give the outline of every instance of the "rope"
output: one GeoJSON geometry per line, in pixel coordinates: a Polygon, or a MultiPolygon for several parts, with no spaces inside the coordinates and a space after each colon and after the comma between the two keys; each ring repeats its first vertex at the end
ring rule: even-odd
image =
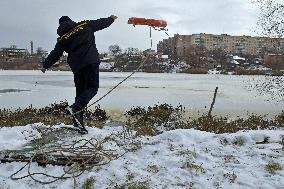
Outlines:
{"type": "Polygon", "coordinates": [[[150,43],[151,47],[151,51],[153,46],[152,33],[152,27],[150,27],[150,37],[151,45],[150,43]]]}
{"type": "Polygon", "coordinates": [[[167,36],[169,36],[168,32],[167,34],[168,30],[169,29],[163,28],[157,28],[153,26],[152,27],[153,29],[157,31],[164,31],[167,36]]]}
{"type": "Polygon", "coordinates": [[[126,77],[116,85],[112,88],[110,90],[97,100],[89,105],[85,108],[82,109],[78,111],[73,114],[69,115],[69,117],[73,117],[73,116],[78,114],[86,110],[90,107],[94,105],[100,101],[108,95],[119,86],[133,75],[146,63],[150,56],[150,54],[149,52],[145,59],[141,63],[131,74],[126,77]]]}
{"type": "Polygon", "coordinates": [[[134,150],[139,148],[138,143],[134,141],[134,133],[130,133],[124,130],[123,131],[107,136],[99,141],[95,138],[88,139],[82,139],[78,140],[73,143],[65,145],[60,145],[53,149],[47,149],[49,148],[42,149],[41,147],[31,156],[30,161],[25,164],[18,170],[9,177],[13,180],[20,180],[26,178],[30,178],[34,181],[41,184],[50,184],[60,180],[70,179],[74,179],[74,188],[76,184],[76,178],[82,175],[85,171],[90,169],[94,167],[102,166],[110,163],[111,161],[116,160],[122,157],[127,153],[134,150]],[[63,173],[57,176],[43,172],[33,172],[31,167],[36,155],[41,154],[46,160],[50,159],[54,159],[56,154],[60,153],[62,157],[68,159],[68,160],[63,168],[63,173]],[[107,142],[113,143],[117,146],[121,147],[122,151],[119,153],[114,150],[109,149],[105,149],[107,142]],[[74,163],[74,160],[78,154],[82,157],[82,162],[78,163],[74,163]],[[99,158],[100,162],[93,164],[91,160],[99,158]],[[25,168],[27,168],[25,176],[20,173],[23,173],[25,168]],[[121,142],[123,141],[129,141],[122,144],[121,142]],[[43,178],[39,176],[45,176],[43,178]]]}

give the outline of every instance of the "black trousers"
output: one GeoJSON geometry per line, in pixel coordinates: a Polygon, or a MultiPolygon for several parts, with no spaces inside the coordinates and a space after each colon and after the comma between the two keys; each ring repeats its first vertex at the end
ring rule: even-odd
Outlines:
{"type": "MultiPolygon", "coordinates": [[[[74,73],[74,81],[76,89],[76,93],[75,102],[72,107],[77,111],[81,110],[86,107],[91,99],[97,94],[99,86],[99,65],[95,64],[91,64],[83,68],[76,73],[74,73]]],[[[83,116],[84,112],[83,111],[80,115],[80,116],[83,122],[83,116]]]]}

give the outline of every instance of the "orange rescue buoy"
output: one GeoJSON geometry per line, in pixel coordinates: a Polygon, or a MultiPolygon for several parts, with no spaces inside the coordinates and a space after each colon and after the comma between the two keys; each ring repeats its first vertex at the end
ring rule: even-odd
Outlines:
{"type": "Polygon", "coordinates": [[[128,24],[139,25],[146,25],[154,27],[165,28],[167,26],[167,22],[163,20],[149,19],[143,18],[131,17],[130,19],[129,17],[128,24]]]}

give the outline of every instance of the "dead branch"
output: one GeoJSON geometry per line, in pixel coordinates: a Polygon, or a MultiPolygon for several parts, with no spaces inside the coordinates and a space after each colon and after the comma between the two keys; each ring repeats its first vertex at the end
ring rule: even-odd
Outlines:
{"type": "MultiPolygon", "coordinates": [[[[40,154],[36,154],[32,160],[32,162],[36,162],[40,166],[45,166],[49,164],[51,165],[64,166],[70,166],[76,163],[81,164],[87,160],[89,160],[86,165],[94,165],[100,162],[100,158],[92,155],[93,156],[87,155],[68,156],[60,155],[52,155],[52,157],[49,156],[49,157],[42,153],[38,153],[40,154]],[[69,160],[73,159],[72,160],[72,161],[69,160]]],[[[31,161],[31,157],[30,155],[22,154],[11,154],[13,155],[7,154],[9,155],[4,155],[0,160],[1,163],[21,162],[27,162],[27,163],[31,161]]],[[[1,152],[0,154],[0,158],[2,156],[1,152]]]]}

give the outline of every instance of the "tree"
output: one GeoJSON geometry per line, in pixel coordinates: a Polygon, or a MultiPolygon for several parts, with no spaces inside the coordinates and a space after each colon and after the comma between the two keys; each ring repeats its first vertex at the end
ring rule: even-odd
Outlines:
{"type": "Polygon", "coordinates": [[[120,45],[115,45],[117,44],[113,45],[110,45],[109,48],[108,48],[111,55],[116,56],[121,54],[122,50],[119,46],[120,45]]]}
{"type": "Polygon", "coordinates": [[[185,59],[188,63],[188,64],[194,68],[200,68],[205,66],[207,60],[208,54],[208,50],[204,47],[206,46],[200,45],[193,45],[185,49],[185,59]]]}
{"type": "Polygon", "coordinates": [[[43,50],[42,47],[38,47],[36,51],[37,56],[38,55],[42,55],[43,54],[43,50]]]}
{"type": "Polygon", "coordinates": [[[43,58],[47,56],[48,54],[48,52],[41,47],[38,47],[36,50],[36,55],[39,57],[43,58]]]}
{"type": "MultiPolygon", "coordinates": [[[[259,7],[261,12],[259,16],[258,24],[260,27],[262,34],[268,37],[275,37],[280,38],[284,36],[284,5],[283,1],[279,0],[256,0],[255,2],[259,7]]],[[[284,81],[283,77],[268,77],[264,79],[266,80],[260,80],[258,84],[257,81],[253,87],[257,90],[256,91],[260,92],[261,95],[264,95],[270,97],[270,99],[279,101],[283,101],[284,99],[284,81]]]]}
{"type": "Polygon", "coordinates": [[[227,54],[225,50],[221,48],[217,48],[213,49],[211,52],[210,50],[210,54],[212,57],[217,63],[217,64],[221,64],[222,66],[222,68],[226,68],[227,64],[227,54]]]}
{"type": "Polygon", "coordinates": [[[279,0],[255,0],[254,3],[258,6],[260,10],[260,14],[258,19],[258,23],[257,23],[260,28],[261,32],[264,36],[272,37],[276,37],[278,38],[283,37],[284,33],[284,19],[283,21],[284,15],[284,6],[283,1],[279,0]]]}

